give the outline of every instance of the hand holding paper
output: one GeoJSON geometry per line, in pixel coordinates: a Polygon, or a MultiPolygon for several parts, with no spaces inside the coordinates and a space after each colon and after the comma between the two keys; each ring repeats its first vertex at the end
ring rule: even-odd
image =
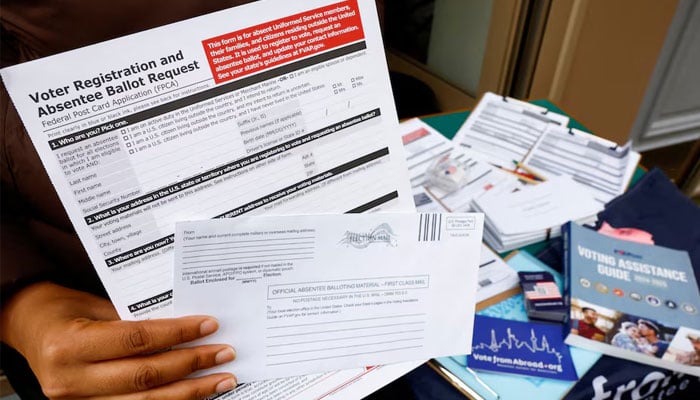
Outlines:
{"type": "Polygon", "coordinates": [[[237,361],[231,367],[241,382],[344,368],[467,353],[470,347],[483,219],[482,214],[373,214],[363,215],[326,215],[275,217],[242,217],[234,219],[178,223],[176,230],[175,314],[209,313],[219,319],[222,329],[206,341],[232,343],[237,349],[237,361]]]}
{"type": "Polygon", "coordinates": [[[397,121],[373,0],[333,2],[322,1],[288,2],[279,0],[257,2],[3,69],[2,78],[72,222],[121,319],[157,318],[171,316],[173,234],[175,221],[267,213],[281,214],[362,212],[379,208],[413,210],[399,139],[392,134],[397,121]],[[80,107],[68,101],[82,95],[102,101],[80,107]],[[46,116],[41,111],[65,103],[76,107],[46,116]],[[139,60],[140,71],[120,75],[130,63],[139,60]],[[114,89],[136,81],[146,84],[125,92],[114,89]],[[314,45],[296,33],[302,30],[314,34],[314,45]],[[161,81],[178,66],[188,71],[161,81]],[[58,98],[42,98],[51,89],[58,98]]]}

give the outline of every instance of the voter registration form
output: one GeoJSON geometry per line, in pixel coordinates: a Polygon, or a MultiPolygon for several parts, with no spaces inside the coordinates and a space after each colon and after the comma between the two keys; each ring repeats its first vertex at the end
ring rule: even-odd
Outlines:
{"type": "Polygon", "coordinates": [[[240,382],[244,382],[362,366],[432,358],[447,354],[470,353],[484,214],[367,213],[359,215],[336,214],[287,216],[257,216],[177,223],[175,249],[175,315],[188,315],[199,312],[217,317],[220,323],[219,331],[195,343],[235,343],[237,357],[234,363],[220,369],[233,371],[240,382]]]}
{"type": "Polygon", "coordinates": [[[122,319],[154,318],[172,315],[172,268],[175,221],[261,214],[337,213],[413,209],[400,138],[395,133],[397,121],[374,2],[366,0],[296,2],[269,0],[233,8],[3,69],[2,78],[74,226],[122,319]]]}

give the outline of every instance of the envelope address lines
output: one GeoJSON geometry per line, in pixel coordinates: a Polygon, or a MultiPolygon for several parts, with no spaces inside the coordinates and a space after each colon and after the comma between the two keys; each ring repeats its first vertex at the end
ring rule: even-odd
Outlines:
{"type": "Polygon", "coordinates": [[[341,279],[275,284],[268,285],[268,302],[265,344],[267,366],[304,363],[347,357],[360,357],[423,348],[427,316],[424,312],[421,292],[429,287],[430,277],[426,275],[408,275],[403,276],[389,276],[355,279],[341,279]]]}
{"type": "MultiPolygon", "coordinates": [[[[266,366],[274,366],[312,362],[345,357],[354,357],[422,348],[425,337],[426,313],[405,313],[354,319],[338,320],[299,324],[271,326],[267,328],[266,347],[266,366]]],[[[336,303],[325,304],[326,309],[316,310],[320,307],[311,307],[301,312],[311,316],[320,313],[332,314],[334,311],[343,314],[332,308],[343,308],[344,304],[336,303]]]]}
{"type": "MultiPolygon", "coordinates": [[[[296,262],[306,260],[314,260],[315,231],[311,229],[288,233],[280,237],[267,232],[240,233],[233,241],[231,237],[223,237],[207,241],[183,245],[182,260],[183,269],[182,277],[192,285],[206,284],[226,281],[238,281],[244,284],[249,283],[254,283],[265,277],[280,277],[284,272],[292,269],[296,262]]],[[[185,243],[196,238],[188,236],[191,232],[185,232],[183,239],[185,243]]]]}

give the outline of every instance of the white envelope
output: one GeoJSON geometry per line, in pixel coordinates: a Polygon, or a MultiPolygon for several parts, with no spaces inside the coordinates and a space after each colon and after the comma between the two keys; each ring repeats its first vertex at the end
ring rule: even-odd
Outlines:
{"type": "Polygon", "coordinates": [[[174,294],[176,315],[206,314],[218,317],[221,327],[217,333],[197,343],[229,343],[236,348],[237,360],[223,368],[236,374],[240,382],[244,382],[317,372],[469,353],[475,303],[483,226],[483,213],[459,214],[372,213],[359,214],[285,216],[260,216],[178,223],[176,229],[174,294]]]}
{"type": "Polygon", "coordinates": [[[528,187],[507,196],[497,196],[489,193],[475,200],[476,209],[486,214],[488,219],[502,236],[524,234],[542,231],[553,227],[557,227],[570,220],[576,220],[594,215],[603,209],[603,205],[595,200],[588,190],[567,176],[553,178],[540,184],[528,187]]]}

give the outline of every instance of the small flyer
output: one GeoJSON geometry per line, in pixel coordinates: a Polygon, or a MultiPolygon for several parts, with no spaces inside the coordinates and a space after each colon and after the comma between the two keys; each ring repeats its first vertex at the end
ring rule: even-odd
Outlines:
{"type": "Polygon", "coordinates": [[[514,321],[476,315],[474,325],[474,334],[472,344],[472,354],[467,356],[468,364],[473,369],[532,376],[570,381],[578,379],[568,346],[564,344],[561,325],[514,321]]]}

